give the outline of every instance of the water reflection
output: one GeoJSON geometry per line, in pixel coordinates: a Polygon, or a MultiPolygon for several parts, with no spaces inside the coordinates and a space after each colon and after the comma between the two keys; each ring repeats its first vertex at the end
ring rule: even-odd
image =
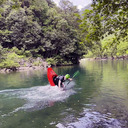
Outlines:
{"type": "MultiPolygon", "coordinates": [[[[127,61],[93,61],[95,62],[84,61],[81,65],[84,70],[85,67],[86,72],[89,71],[89,73],[95,74],[94,75],[95,81],[93,89],[95,88],[95,90],[96,91],[92,92],[93,96],[90,100],[90,102],[95,104],[94,110],[103,114],[110,113],[111,113],[111,117],[117,118],[119,120],[123,121],[123,125],[124,123],[126,127],[127,125],[127,123],[126,122],[128,114],[127,115],[128,109],[128,101],[126,100],[128,97],[128,88],[127,90],[128,85],[128,81],[127,76],[128,76],[127,65],[127,61]],[[99,79],[96,78],[99,77],[99,79]],[[96,85],[96,89],[95,87],[96,85]]],[[[92,83],[91,81],[91,86],[93,86],[92,83]]]]}
{"type": "Polygon", "coordinates": [[[45,85],[47,82],[47,70],[45,70],[41,68],[40,70],[30,70],[22,72],[17,72],[5,74],[0,74],[0,87],[1,91],[3,89],[21,88],[26,87],[30,87],[38,85],[43,85],[41,84],[45,85]]]}
{"type": "Polygon", "coordinates": [[[25,127],[29,128],[33,127],[38,128],[46,127],[51,128],[55,127],[62,128],[99,128],[97,127],[106,128],[120,128],[128,126],[127,120],[128,114],[128,78],[127,80],[128,72],[128,61],[85,61],[83,60],[80,65],[73,66],[59,67],[54,67],[55,72],[60,75],[68,73],[72,76],[78,70],[80,71],[79,75],[71,82],[65,91],[61,91],[56,87],[51,89],[47,79],[47,72],[37,71],[26,73],[24,72],[20,73],[4,75],[0,74],[0,89],[1,87],[0,96],[0,118],[1,122],[0,127],[3,128],[7,128],[16,127],[21,128],[25,127]]]}

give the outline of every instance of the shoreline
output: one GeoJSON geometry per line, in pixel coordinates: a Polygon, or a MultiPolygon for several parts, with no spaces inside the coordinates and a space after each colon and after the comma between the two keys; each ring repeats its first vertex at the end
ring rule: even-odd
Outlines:
{"type": "Polygon", "coordinates": [[[0,69],[0,73],[6,73],[19,72],[33,70],[45,69],[50,66],[48,65],[49,64],[45,61],[39,58],[35,59],[36,60],[32,59],[30,60],[32,61],[27,61],[23,60],[23,59],[18,62],[19,65],[20,63],[20,66],[18,67],[12,67],[14,66],[10,67],[6,68],[7,67],[1,68],[0,69]],[[34,65],[34,62],[39,62],[39,65],[34,65]],[[25,65],[27,66],[24,66],[25,65]]]}
{"type": "Polygon", "coordinates": [[[128,55],[126,56],[122,56],[110,57],[102,57],[104,58],[99,57],[89,58],[84,58],[82,59],[92,60],[90,61],[103,60],[128,60],[128,55]]]}
{"type": "Polygon", "coordinates": [[[9,69],[6,70],[6,68],[2,69],[0,69],[0,73],[6,73],[19,72],[29,71],[34,70],[46,69],[48,67],[38,66],[34,66],[30,67],[20,67],[16,69],[18,70],[13,71],[9,69]]]}
{"type": "Polygon", "coordinates": [[[110,58],[105,59],[107,58],[84,58],[80,60],[80,64],[81,63],[84,61],[102,61],[100,62],[105,61],[113,61],[111,62],[116,61],[114,62],[119,61],[128,61],[128,58],[122,59],[124,58],[116,59],[118,58],[113,59],[109,57],[110,58]]]}
{"type": "MultiPolygon", "coordinates": [[[[6,69],[7,68],[0,69],[0,73],[5,73],[20,72],[26,71],[37,70],[44,69],[44,70],[50,66],[45,62],[43,62],[43,64],[39,66],[22,66],[15,69],[17,70],[8,69],[10,68],[6,69]]],[[[95,61],[102,61],[113,60],[111,61],[118,60],[128,60],[128,56],[122,56],[118,57],[112,57],[102,58],[98,57],[92,58],[84,58],[79,61],[80,63],[82,60],[95,61]]],[[[60,65],[63,66],[71,66],[69,65],[60,65]]]]}

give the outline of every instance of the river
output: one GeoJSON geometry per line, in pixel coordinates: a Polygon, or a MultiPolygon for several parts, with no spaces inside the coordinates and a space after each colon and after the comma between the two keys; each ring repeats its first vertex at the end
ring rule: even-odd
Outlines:
{"type": "Polygon", "coordinates": [[[128,128],[128,65],[128,61],[118,60],[110,61],[93,61],[81,60],[81,63],[79,65],[71,66],[59,67],[53,68],[56,73],[60,75],[68,73],[72,76],[77,70],[79,73],[68,86],[66,81],[65,84],[65,90],[63,91],[57,87],[51,87],[48,82],[47,77],[47,71],[43,69],[39,70],[28,71],[12,73],[4,74],[0,74],[0,128],[128,128]]]}

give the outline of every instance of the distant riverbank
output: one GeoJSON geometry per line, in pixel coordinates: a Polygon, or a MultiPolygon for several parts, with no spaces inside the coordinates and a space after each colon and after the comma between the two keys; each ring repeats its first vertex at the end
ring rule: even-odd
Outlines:
{"type": "Polygon", "coordinates": [[[84,58],[84,59],[91,60],[128,60],[128,55],[124,55],[126,56],[120,56],[106,57],[98,57],[90,58],[92,57],[88,58],[84,58]]]}
{"type": "MultiPolygon", "coordinates": [[[[36,58],[38,59],[32,59],[26,62],[26,61],[22,59],[21,61],[20,59],[20,63],[19,61],[20,66],[16,68],[15,67],[5,68],[0,69],[0,73],[4,73],[15,72],[27,71],[32,70],[37,70],[41,69],[45,68],[44,69],[50,66],[48,63],[40,58],[36,58]]],[[[83,60],[95,61],[100,60],[128,60],[128,55],[126,56],[122,56],[110,57],[106,57],[100,58],[102,57],[88,58],[84,58],[79,61],[81,62],[83,60]]],[[[61,65],[64,66],[66,65],[61,65]]]]}
{"type": "Polygon", "coordinates": [[[26,61],[25,59],[22,59],[17,62],[19,66],[17,66],[19,67],[13,66],[6,67],[6,66],[0,69],[0,73],[4,73],[15,72],[25,71],[32,70],[38,70],[43,68],[47,68],[49,66],[48,63],[40,58],[34,59],[32,58],[26,61]]]}
{"type": "Polygon", "coordinates": [[[15,70],[15,71],[8,69],[6,71],[5,67],[4,69],[0,69],[0,73],[4,73],[15,72],[19,72],[33,70],[37,70],[42,69],[47,67],[41,66],[33,66],[31,67],[20,67],[15,70]]]}

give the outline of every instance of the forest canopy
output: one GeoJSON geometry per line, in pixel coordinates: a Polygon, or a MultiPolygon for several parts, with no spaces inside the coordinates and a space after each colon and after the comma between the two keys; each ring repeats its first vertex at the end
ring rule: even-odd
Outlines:
{"type": "Polygon", "coordinates": [[[103,57],[107,57],[111,56],[112,58],[115,56],[127,56],[128,54],[128,7],[127,0],[93,0],[92,6],[92,10],[88,10],[86,9],[83,14],[83,19],[82,17],[80,28],[81,26],[82,32],[82,42],[87,46],[89,51],[91,52],[90,55],[103,58],[103,57]]]}
{"type": "Polygon", "coordinates": [[[79,13],[78,9],[73,4],[67,0],[61,0],[60,3],[60,7],[56,6],[53,1],[49,0],[0,0],[0,8],[1,6],[0,13],[0,43],[1,47],[11,49],[15,47],[22,51],[22,54],[29,50],[30,55],[33,57],[41,57],[45,59],[49,58],[56,62],[58,65],[63,63],[68,64],[75,64],[79,63],[79,58],[86,53],[85,47],[81,44],[80,43],[79,24],[77,21],[78,19],[76,15],[77,14],[79,13]]]}
{"type": "MultiPolygon", "coordinates": [[[[46,60],[51,64],[55,65],[70,64],[78,64],[80,59],[85,55],[92,57],[100,57],[102,58],[111,56],[112,58],[115,56],[128,56],[128,13],[127,0],[93,0],[91,8],[85,10],[81,12],[68,0],[61,0],[59,7],[51,0],[0,0],[0,61],[2,65],[1,67],[5,67],[5,64],[9,61],[7,57],[9,53],[18,57],[19,58],[26,58],[31,57],[35,58],[40,57],[46,60]]],[[[19,66],[17,63],[13,65],[19,66]]]]}

